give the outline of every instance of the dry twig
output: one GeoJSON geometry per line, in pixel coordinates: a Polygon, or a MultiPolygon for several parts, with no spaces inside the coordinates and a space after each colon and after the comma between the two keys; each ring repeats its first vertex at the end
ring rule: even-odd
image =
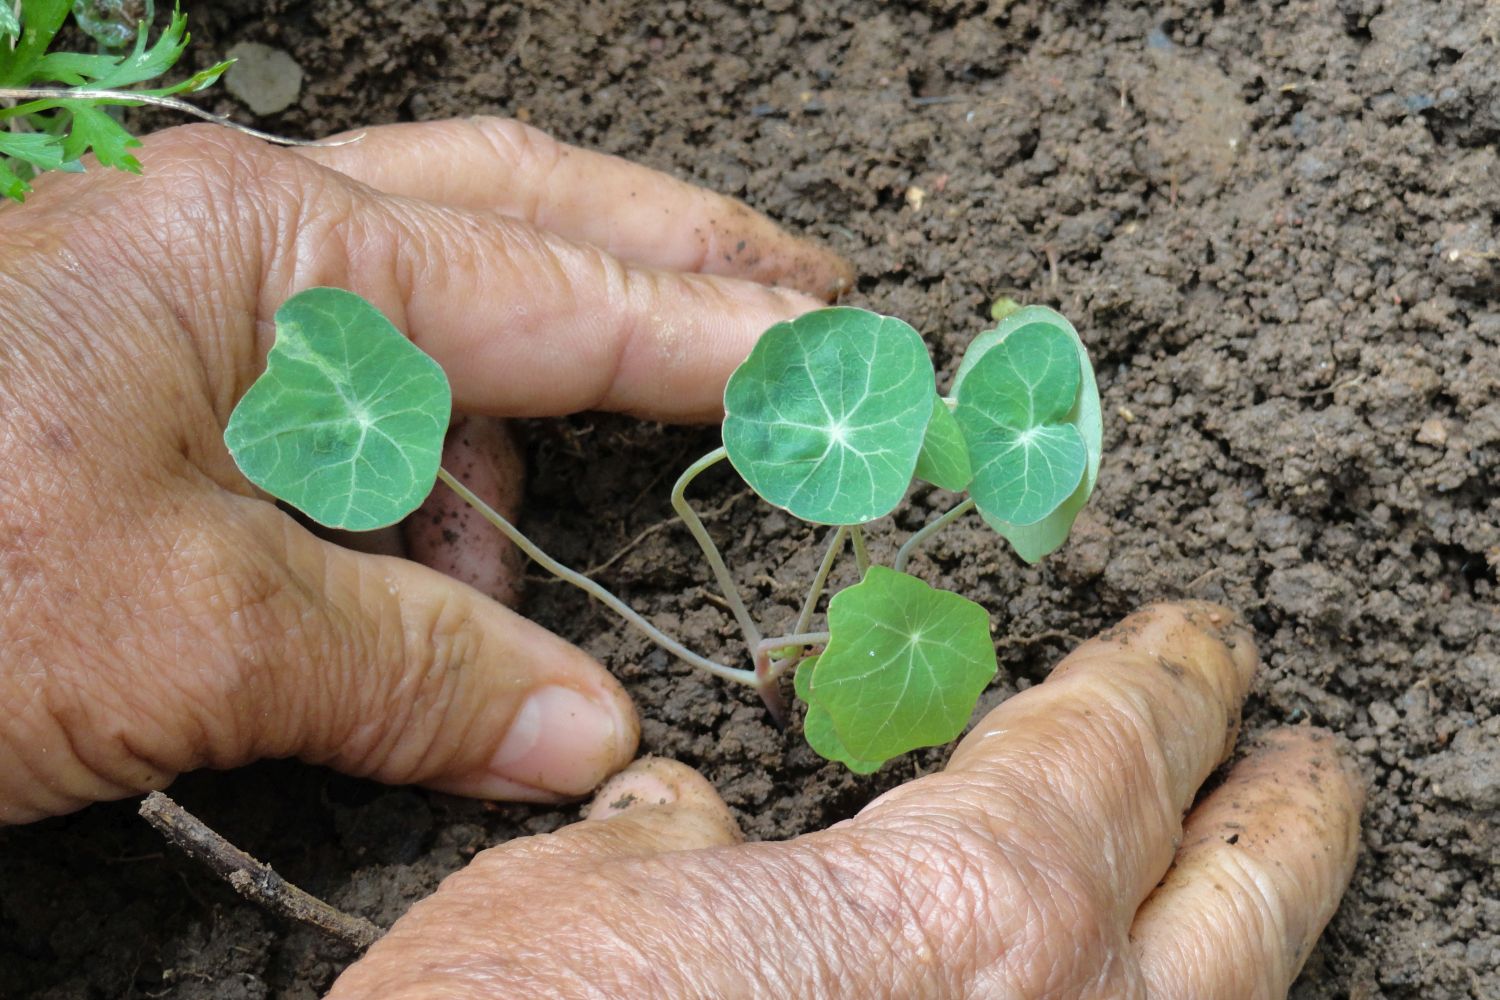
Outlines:
{"type": "Polygon", "coordinates": [[[361,950],[367,948],[383,935],[383,929],[364,918],[345,913],[286,881],[270,867],[232,844],[162,792],[151,792],[141,803],[138,813],[175,847],[212,870],[245,898],[275,913],[312,926],[361,950]]]}

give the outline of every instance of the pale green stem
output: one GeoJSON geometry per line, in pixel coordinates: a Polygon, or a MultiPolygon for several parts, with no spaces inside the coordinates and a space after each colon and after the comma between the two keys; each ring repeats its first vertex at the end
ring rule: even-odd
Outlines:
{"type": "Polygon", "coordinates": [[[711,536],[685,497],[685,490],[699,474],[727,457],[726,448],[720,447],[697,460],[684,471],[672,488],[671,503],[702,550],[730,608],[743,633],[746,644],[753,654],[762,637],[743,601],[733,578],[711,536]]]}
{"type": "Polygon", "coordinates": [[[444,469],[439,468],[437,476],[534,561],[557,577],[581,589],[610,608],[660,646],[685,661],[723,679],[757,687],[762,683],[754,671],[727,667],[690,650],[658,629],[619,598],[591,579],[563,565],[548,555],[506,519],[444,469]]]}
{"type": "Polygon", "coordinates": [[[819,645],[825,647],[830,638],[830,632],[816,632],[797,633],[763,639],[757,649],[757,653],[768,653],[786,647],[800,647],[819,645]]]}
{"type": "Polygon", "coordinates": [[[867,573],[871,563],[861,525],[853,525],[850,530],[855,556],[857,570],[862,577],[867,573]]]}
{"type": "Polygon", "coordinates": [[[933,535],[974,508],[976,502],[969,497],[926,525],[911,536],[899,549],[893,563],[893,569],[902,573],[911,555],[916,549],[933,535]]]}
{"type": "MultiPolygon", "coordinates": [[[[829,576],[844,546],[849,530],[847,526],[838,526],[833,533],[818,571],[813,580],[792,634],[807,633],[829,576]]],[[[787,669],[804,658],[800,654],[769,663],[768,678],[773,681],[781,676],[787,669]]]]}
{"type": "Polygon", "coordinates": [[[838,557],[841,553],[846,538],[849,532],[847,526],[839,526],[833,533],[819,569],[813,580],[796,623],[793,633],[803,633],[809,630],[816,606],[838,557]]]}

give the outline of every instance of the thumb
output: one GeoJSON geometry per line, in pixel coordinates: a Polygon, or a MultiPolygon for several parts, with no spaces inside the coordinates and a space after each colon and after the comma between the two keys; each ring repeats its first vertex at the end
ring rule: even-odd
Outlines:
{"type": "Polygon", "coordinates": [[[319,614],[307,614],[289,634],[271,703],[285,708],[262,719],[258,755],[291,755],[390,783],[419,783],[461,795],[543,802],[585,794],[633,758],[639,734],[633,706],[616,680],[589,655],[474,590],[434,570],[399,558],[353,552],[290,526],[286,562],[304,595],[315,595],[319,614]]]}

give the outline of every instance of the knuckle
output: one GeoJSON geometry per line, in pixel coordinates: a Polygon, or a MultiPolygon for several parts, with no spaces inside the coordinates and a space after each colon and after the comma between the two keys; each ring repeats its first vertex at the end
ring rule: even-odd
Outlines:
{"type": "Polygon", "coordinates": [[[449,709],[460,704],[459,692],[466,682],[466,668],[486,656],[486,635],[465,598],[438,587],[437,592],[403,593],[403,584],[381,570],[382,562],[355,558],[358,595],[353,600],[363,619],[355,631],[368,634],[357,662],[368,668],[357,682],[350,680],[351,696],[345,700],[351,711],[344,721],[333,749],[338,766],[354,773],[380,773],[384,780],[414,780],[443,770],[444,759],[463,746],[465,734],[448,729],[449,709]]]}
{"type": "Polygon", "coordinates": [[[1104,833],[1111,845],[1130,835],[1152,843],[1169,841],[1180,834],[1182,817],[1199,782],[1186,780],[1206,764],[1197,730],[1222,723],[1222,716],[1191,703],[1197,694],[1155,691],[1142,681],[1139,673],[1157,671],[1157,666],[1141,664],[1138,669],[1077,674],[1054,692],[1053,719],[1066,718],[1067,739],[1035,743],[1028,748],[1031,773],[1061,775],[1066,781],[1034,782],[1028,787],[1036,797],[1051,801],[1060,812],[1117,817],[1116,825],[1104,833]]]}
{"type": "Polygon", "coordinates": [[[164,592],[173,595],[166,615],[175,620],[150,626],[155,634],[171,636],[177,649],[191,644],[196,669],[172,671],[178,687],[173,700],[196,725],[195,743],[200,762],[220,767],[241,763],[256,755],[284,753],[291,749],[285,741],[306,708],[287,682],[299,660],[322,664],[327,669],[341,669],[345,656],[331,643],[320,597],[288,563],[289,532],[297,529],[277,509],[257,501],[246,501],[238,518],[200,518],[180,527],[169,542],[162,583],[164,592]]]}
{"type": "Polygon", "coordinates": [[[141,213],[147,224],[122,226],[118,219],[102,218],[96,227],[98,238],[107,240],[112,232],[131,249],[137,249],[139,241],[150,241],[152,249],[189,254],[190,258],[203,253],[203,245],[216,245],[235,236],[247,221],[231,210],[255,190],[254,179],[273,172],[279,157],[262,143],[221,127],[206,125],[187,125],[167,130],[148,139],[142,151],[148,162],[144,175],[135,179],[135,197],[120,203],[120,210],[141,213]]]}
{"type": "Polygon", "coordinates": [[[1069,818],[1078,809],[1076,790],[1061,790],[1056,802],[1013,788],[1003,776],[981,773],[929,777],[922,811],[900,808],[884,815],[879,824],[897,833],[899,848],[884,853],[913,906],[912,915],[951,950],[952,960],[969,962],[975,982],[990,984],[992,992],[1019,995],[1088,995],[1102,983],[1119,980],[1128,951],[1124,933],[1129,921],[1110,887],[1109,860],[1100,861],[1100,845],[1081,843],[1069,818]],[[931,794],[934,781],[941,783],[940,794],[931,794]]]}
{"type": "MultiPolygon", "coordinates": [[[[134,296],[144,304],[149,293],[175,301],[180,316],[210,330],[224,322],[211,301],[189,294],[207,274],[248,296],[281,278],[284,282],[296,279],[300,224],[305,217],[324,218],[335,213],[342,202],[332,196],[339,186],[328,179],[338,176],[302,158],[222,127],[188,124],[148,137],[142,151],[144,175],[130,178],[128,198],[117,186],[107,186],[70,220],[71,244],[96,280],[108,283],[118,296],[134,296]]],[[[308,245],[321,246],[328,231],[301,236],[308,245]]],[[[267,294],[278,294],[285,289],[266,287],[267,294]]]]}
{"type": "Polygon", "coordinates": [[[213,125],[191,125],[170,129],[147,140],[151,156],[140,200],[150,224],[124,227],[112,223],[107,229],[131,239],[148,239],[174,263],[212,256],[212,262],[227,272],[231,259],[252,270],[246,274],[251,288],[262,288],[276,305],[289,289],[321,281],[337,283],[345,278],[351,246],[362,238],[347,229],[354,216],[354,189],[339,173],[255,138],[213,125]],[[309,269],[326,273],[302,273],[309,269]]]}
{"type": "Polygon", "coordinates": [[[837,981],[861,975],[892,983],[896,993],[962,995],[970,955],[964,939],[972,922],[974,891],[957,859],[928,849],[932,843],[922,838],[908,838],[903,830],[883,828],[876,830],[849,831],[843,836],[822,838],[814,847],[796,853],[780,878],[797,897],[821,901],[807,919],[820,933],[812,939],[843,943],[839,948],[823,948],[818,956],[826,979],[837,981]]]}
{"type": "Polygon", "coordinates": [[[467,601],[447,593],[426,596],[419,602],[402,602],[403,645],[405,670],[401,671],[404,686],[415,689],[409,693],[415,695],[442,683],[465,664],[476,660],[482,653],[485,633],[475,622],[467,601]]]}
{"type": "Polygon", "coordinates": [[[497,160],[504,165],[512,176],[522,180],[515,187],[529,191],[529,202],[521,208],[523,217],[535,222],[544,202],[548,179],[563,160],[565,147],[546,133],[513,119],[490,116],[478,116],[466,120],[488,146],[497,160]]]}
{"type": "Polygon", "coordinates": [[[928,854],[947,858],[955,873],[976,890],[975,913],[991,920],[1004,913],[1017,914],[1032,934],[1045,939],[1061,925],[1080,930],[1099,927],[1110,921],[1109,909],[1102,905],[1097,881],[1085,867],[1068,863],[1063,854],[1049,844],[1041,831],[1052,824],[1029,819],[1025,821],[993,821],[986,827],[975,827],[968,815],[949,817],[935,816],[918,822],[914,842],[926,842],[928,854]]]}
{"type": "Polygon", "coordinates": [[[216,125],[185,125],[156,134],[147,141],[146,149],[153,159],[143,180],[165,211],[186,214],[206,225],[214,221],[199,209],[206,204],[219,208],[239,203],[263,189],[291,188],[291,177],[300,179],[322,171],[310,162],[259,140],[216,125]]]}

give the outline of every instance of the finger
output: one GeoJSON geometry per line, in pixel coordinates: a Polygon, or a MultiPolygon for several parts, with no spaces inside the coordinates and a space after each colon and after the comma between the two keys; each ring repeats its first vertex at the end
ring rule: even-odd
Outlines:
{"type": "MultiPolygon", "coordinates": [[[[692,877],[652,860],[656,855],[731,845],[742,839],[729,811],[706,780],[682,764],[651,757],[633,764],[600,790],[585,820],[554,833],[518,839],[478,854],[466,868],[448,877],[435,894],[417,903],[366,955],[339,978],[329,998],[416,996],[710,995],[673,979],[665,946],[706,919],[677,897],[675,909],[664,908],[671,892],[693,893],[692,877]],[[637,962],[612,966],[608,945],[624,940],[637,962]],[[561,957],[567,971],[553,979],[542,969],[561,957]]],[[[729,875],[722,865],[710,866],[710,877],[729,875]]]]}
{"type": "Polygon", "coordinates": [[[649,757],[637,761],[602,785],[585,811],[585,821],[562,830],[554,841],[558,849],[599,858],[618,858],[733,844],[744,840],[735,817],[706,778],[688,766],[668,759],[649,757]]]}
{"type": "Polygon", "coordinates": [[[574,860],[591,863],[739,843],[744,839],[738,823],[711,783],[691,767],[660,757],[645,757],[630,764],[600,787],[584,811],[584,819],[549,836],[518,839],[475,859],[479,870],[489,875],[524,862],[574,860]]]}
{"type": "MultiPolygon", "coordinates": [[[[524,561],[518,550],[449,488],[440,484],[402,526],[408,556],[513,608],[520,600],[524,561]]],[[[525,465],[509,428],[493,418],[463,415],[455,418],[445,441],[441,464],[494,509],[514,521],[522,499],[525,465]]]]}
{"type": "Polygon", "coordinates": [[[1333,737],[1320,729],[1285,729],[1272,734],[1261,747],[1233,768],[1225,783],[1190,815],[1173,869],[1138,912],[1131,935],[1150,996],[1168,1000],[1204,997],[1245,998],[1284,997],[1349,883],[1356,857],[1363,790],[1356,773],[1343,763],[1333,737]]]}
{"type": "Polygon", "coordinates": [[[958,747],[944,772],[890,793],[876,804],[882,808],[931,810],[933,802],[954,801],[968,827],[999,830],[1045,866],[1077,880],[1093,905],[1115,915],[1123,927],[1169,865],[1183,814],[1203,781],[1232,748],[1241,704],[1257,661],[1251,634],[1228,609],[1201,602],[1156,605],[1135,614],[1071,653],[1044,682],[1012,698],[990,713],[958,747]]]}
{"type": "Polygon", "coordinates": [[[340,146],[305,148],[306,157],[385,192],[476,211],[496,211],[534,224],[571,240],[592,244],[622,260],[651,268],[729,276],[796,289],[828,300],[852,286],[853,270],[838,256],[807,241],[796,239],[742,203],[619,158],[570,146],[518,121],[492,117],[388,125],[349,134],[358,140],[340,146]]]}
{"type": "Polygon", "coordinates": [[[85,628],[110,638],[108,649],[93,653],[61,627],[52,642],[83,650],[58,665],[55,685],[32,686],[1,708],[12,766],[0,772],[0,823],[25,821],[168,785],[176,775],[201,767],[231,768],[265,757],[296,757],[388,783],[416,783],[475,797],[548,802],[585,795],[632,759],[639,733],[632,705],[618,683],[587,654],[470,588],[406,559],[364,554],[321,540],[270,504],[206,487],[182,492],[139,523],[131,559],[103,562],[94,570],[122,596],[84,614],[85,628]]]}
{"type": "MultiPolygon", "coordinates": [[[[259,245],[237,255],[258,265],[242,274],[254,313],[268,319],[291,294],[317,284],[346,288],[368,298],[448,371],[457,410],[501,416],[548,416],[602,408],[659,419],[712,420],[720,416],[725,379],[767,327],[822,304],[809,296],[739,280],[634,268],[591,246],[562,239],[515,220],[380,194],[328,169],[235,135],[183,127],[160,134],[143,147],[149,190],[165,200],[161,213],[171,215],[186,190],[223,180],[234,188],[210,192],[208,203],[225,205],[223,225],[236,233],[236,247],[253,238],[259,245]],[[209,160],[232,163],[238,174],[205,179],[203,163],[209,160]]],[[[258,346],[222,333],[224,358],[209,357],[210,371],[234,380],[215,395],[236,399],[258,373],[274,329],[262,321],[258,346]]],[[[223,329],[223,317],[192,316],[205,329],[223,329]]]]}
{"type": "Polygon", "coordinates": [[[633,757],[638,733],[633,707],[617,682],[592,658],[544,629],[435,571],[401,559],[361,554],[317,539],[262,503],[225,496],[234,516],[255,528],[226,558],[222,538],[212,539],[208,566],[185,569],[199,579],[225,580],[216,611],[229,626],[251,689],[233,697],[241,738],[233,763],[265,756],[293,756],[390,783],[420,783],[460,795],[549,802],[586,794],[633,757]],[[233,559],[223,570],[212,569],[212,560],[233,559]]]}

